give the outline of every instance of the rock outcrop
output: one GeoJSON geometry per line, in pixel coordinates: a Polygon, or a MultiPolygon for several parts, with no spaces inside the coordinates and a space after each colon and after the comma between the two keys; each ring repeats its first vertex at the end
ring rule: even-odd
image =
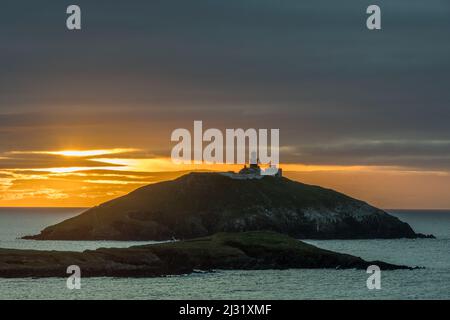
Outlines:
{"type": "Polygon", "coordinates": [[[25,277],[68,277],[66,271],[68,266],[77,265],[81,268],[81,277],[101,277],[105,276],[124,277],[148,277],[170,275],[185,274],[200,270],[208,271],[216,269],[228,270],[233,269],[255,270],[260,269],[315,268],[349,268],[364,269],[371,265],[378,265],[382,270],[403,269],[412,269],[406,266],[399,266],[379,261],[368,262],[355,256],[324,250],[278,233],[254,231],[256,232],[221,233],[208,237],[182,241],[122,248],[116,248],[89,250],[82,252],[37,251],[25,250],[0,249],[0,278],[25,277]]]}

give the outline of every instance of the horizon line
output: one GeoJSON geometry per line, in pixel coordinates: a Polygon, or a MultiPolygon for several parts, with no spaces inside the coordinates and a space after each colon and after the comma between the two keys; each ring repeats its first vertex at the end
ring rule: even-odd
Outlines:
{"type": "MultiPolygon", "coordinates": [[[[95,205],[93,206],[0,206],[0,209],[16,209],[20,208],[25,209],[34,209],[32,208],[39,209],[87,209],[92,208],[97,206],[99,205],[95,205]]],[[[450,211],[450,208],[379,208],[379,209],[387,211],[392,210],[400,210],[421,211],[427,211],[425,210],[434,211],[450,211]]]]}

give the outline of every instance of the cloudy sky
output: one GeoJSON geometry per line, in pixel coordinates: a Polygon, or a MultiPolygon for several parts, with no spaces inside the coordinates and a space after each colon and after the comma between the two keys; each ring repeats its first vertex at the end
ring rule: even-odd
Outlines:
{"type": "Polygon", "coordinates": [[[450,3],[446,0],[402,0],[376,1],[382,10],[382,31],[368,31],[365,10],[372,1],[229,0],[93,1],[3,0],[0,12],[0,206],[90,206],[122,194],[142,185],[179,175],[160,171],[192,170],[197,168],[174,166],[169,159],[171,147],[170,134],[176,127],[192,128],[193,120],[202,120],[205,127],[226,128],[280,128],[281,160],[291,178],[336,189],[385,208],[450,208],[450,3]],[[73,32],[65,28],[66,6],[77,3],[82,9],[82,30],[73,32]]]}

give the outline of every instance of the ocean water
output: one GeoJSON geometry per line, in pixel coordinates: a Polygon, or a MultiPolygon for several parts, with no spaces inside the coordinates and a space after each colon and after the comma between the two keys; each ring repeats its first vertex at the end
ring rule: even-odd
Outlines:
{"type": "MultiPolygon", "coordinates": [[[[367,290],[366,283],[368,275],[364,270],[314,270],[306,269],[241,271],[219,271],[179,276],[152,278],[83,278],[81,290],[69,290],[66,286],[66,279],[55,278],[37,279],[0,279],[0,299],[450,299],[450,211],[435,211],[389,210],[390,213],[409,223],[416,232],[435,234],[438,239],[355,240],[306,240],[318,247],[356,255],[368,260],[382,260],[388,262],[413,266],[422,266],[426,269],[383,271],[381,275],[381,290],[367,290]]],[[[17,239],[23,235],[34,234],[46,226],[56,223],[80,213],[84,209],[18,209],[0,208],[0,248],[48,250],[69,250],[80,251],[102,247],[123,247],[151,242],[95,241],[34,241],[17,239]]]]}

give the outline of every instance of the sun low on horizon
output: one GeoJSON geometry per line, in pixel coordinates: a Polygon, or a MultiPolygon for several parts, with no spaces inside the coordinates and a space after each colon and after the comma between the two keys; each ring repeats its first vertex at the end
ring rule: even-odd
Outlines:
{"type": "MultiPolygon", "coordinates": [[[[176,164],[168,157],[145,157],[145,152],[139,148],[119,148],[42,150],[24,151],[13,151],[3,154],[0,161],[19,159],[26,163],[43,163],[42,167],[26,166],[0,169],[0,206],[7,207],[86,207],[93,206],[126,194],[142,186],[166,180],[170,180],[192,171],[202,170],[211,171],[238,171],[242,165],[212,164],[176,164]]],[[[318,185],[336,190],[384,208],[428,208],[443,209],[447,205],[443,192],[441,200],[438,192],[427,193],[427,187],[410,189],[411,183],[427,181],[444,189],[449,180],[448,174],[444,172],[424,172],[395,167],[344,165],[320,165],[296,163],[285,163],[280,165],[288,178],[305,183],[318,185]],[[424,196],[419,202],[407,195],[413,192],[421,192],[424,196]]]]}
{"type": "Polygon", "coordinates": [[[177,165],[171,161],[171,135],[176,128],[192,131],[194,121],[202,121],[204,129],[280,130],[280,165],[287,178],[336,190],[381,208],[450,209],[450,114],[448,18],[448,7],[438,0],[410,5],[391,4],[386,0],[380,0],[388,15],[382,29],[368,29],[366,7],[357,1],[308,4],[293,0],[279,1],[180,1],[175,5],[162,1],[139,1],[138,5],[129,7],[120,1],[81,1],[83,28],[69,30],[65,22],[67,14],[65,5],[42,0],[29,2],[25,11],[22,4],[11,1],[4,4],[1,34],[6,37],[0,55],[3,68],[0,74],[0,206],[94,206],[123,195],[142,186],[174,178],[192,170],[237,171],[242,165],[177,165]]]}

